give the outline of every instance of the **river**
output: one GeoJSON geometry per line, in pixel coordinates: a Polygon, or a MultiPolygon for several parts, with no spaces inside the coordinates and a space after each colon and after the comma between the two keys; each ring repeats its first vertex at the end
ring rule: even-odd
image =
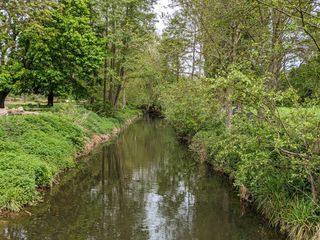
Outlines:
{"type": "Polygon", "coordinates": [[[95,150],[92,154],[81,161],[77,168],[66,174],[37,207],[30,207],[26,209],[31,215],[23,214],[0,221],[0,239],[29,240],[114,240],[119,239],[186,240],[190,239],[209,240],[275,240],[282,239],[274,230],[267,227],[267,223],[256,213],[242,206],[237,195],[228,180],[209,171],[206,166],[199,164],[193,158],[187,147],[179,143],[172,128],[163,120],[153,120],[146,118],[132,125],[117,137],[114,141],[95,150]]]}

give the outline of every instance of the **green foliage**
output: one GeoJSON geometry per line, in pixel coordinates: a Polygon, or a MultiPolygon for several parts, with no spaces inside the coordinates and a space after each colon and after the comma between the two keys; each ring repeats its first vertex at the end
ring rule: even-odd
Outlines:
{"type": "Polygon", "coordinates": [[[85,106],[87,109],[92,111],[96,113],[100,116],[105,117],[111,117],[115,110],[113,106],[109,103],[97,102],[93,103],[90,103],[85,106]]]}
{"type": "Polygon", "coordinates": [[[40,160],[37,156],[31,155],[27,155],[22,152],[1,152],[0,157],[0,205],[2,210],[4,208],[9,210],[18,211],[24,204],[29,203],[36,199],[38,195],[35,189],[38,186],[47,186],[51,184],[53,173],[50,166],[44,162],[40,160]],[[26,158],[28,161],[26,164],[26,158]]]}
{"type": "Polygon", "coordinates": [[[125,95],[129,103],[134,104],[138,106],[143,106],[158,105],[158,96],[159,94],[156,90],[158,86],[162,80],[160,75],[161,69],[159,55],[157,51],[157,45],[158,43],[156,39],[154,39],[150,42],[144,43],[143,48],[140,52],[135,54],[135,58],[131,59],[131,66],[137,69],[137,71],[135,71],[131,74],[129,74],[130,80],[126,83],[125,88],[125,95]]]}
{"type": "Polygon", "coordinates": [[[20,80],[24,72],[22,67],[20,63],[12,60],[12,63],[2,66],[0,66],[0,92],[5,91],[9,92],[15,88],[15,83],[20,80]]]}
{"type": "Polygon", "coordinates": [[[23,65],[21,59],[22,52],[18,45],[19,37],[20,33],[24,30],[27,19],[21,16],[25,16],[30,9],[28,3],[24,1],[1,1],[0,6],[0,73],[0,96],[3,92],[7,94],[16,88],[16,83],[20,80],[24,72],[23,65]]]}
{"type": "Polygon", "coordinates": [[[177,81],[187,69],[187,66],[183,63],[187,60],[189,48],[191,44],[192,38],[188,33],[187,29],[188,24],[187,23],[189,19],[186,19],[181,13],[177,12],[170,20],[170,21],[162,36],[162,38],[160,42],[159,51],[161,58],[161,66],[163,77],[166,81],[170,82],[177,81]]]}
{"type": "Polygon", "coordinates": [[[6,209],[17,211],[26,204],[30,204],[35,201],[40,197],[36,190],[38,187],[50,187],[54,181],[56,175],[63,170],[75,166],[74,158],[75,154],[83,149],[85,143],[95,134],[104,134],[109,133],[116,127],[129,118],[138,114],[137,110],[131,109],[125,109],[114,113],[114,117],[107,118],[101,117],[95,113],[79,106],[61,104],[47,110],[47,111],[37,115],[0,117],[0,209],[6,209]]]}
{"type": "Polygon", "coordinates": [[[309,98],[315,98],[320,96],[320,87],[319,83],[320,73],[320,57],[316,57],[318,58],[313,59],[307,63],[301,65],[300,67],[292,69],[289,74],[289,84],[297,90],[300,97],[304,100],[308,99],[309,98]]]}
{"type": "Polygon", "coordinates": [[[164,109],[164,112],[166,116],[172,123],[180,134],[185,134],[191,136],[201,129],[209,127],[215,119],[219,119],[220,114],[217,109],[217,104],[210,91],[210,84],[204,79],[202,80],[198,79],[193,81],[189,80],[182,80],[175,83],[162,86],[160,90],[160,101],[164,109]]]}
{"type": "MultiPolygon", "coordinates": [[[[112,106],[116,107],[120,101],[120,96],[126,86],[130,81],[143,80],[148,73],[143,71],[145,67],[142,59],[142,55],[146,55],[146,47],[150,41],[154,38],[153,27],[154,14],[152,8],[154,0],[107,0],[97,0],[91,1],[92,21],[96,32],[104,43],[104,64],[101,65],[100,78],[101,88],[97,89],[104,102],[108,101],[112,106]]],[[[125,95],[123,98],[125,104],[125,95]]]]}
{"type": "MultiPolygon", "coordinates": [[[[195,150],[199,146],[205,145],[210,161],[215,168],[230,175],[236,187],[249,189],[260,210],[269,218],[271,223],[278,226],[294,240],[319,239],[320,219],[319,205],[320,201],[320,177],[319,82],[319,19],[315,13],[318,5],[317,1],[280,1],[213,0],[209,1],[193,0],[175,0],[179,5],[179,15],[172,18],[160,43],[159,49],[164,79],[171,83],[160,88],[160,99],[167,117],[173,124],[180,134],[193,135],[195,150]],[[188,69],[198,65],[207,80],[193,81],[194,75],[183,71],[186,65],[188,69]],[[194,47],[184,44],[184,40],[191,41],[191,37],[185,35],[187,26],[192,26],[194,30],[194,47]],[[182,58],[200,50],[201,61],[195,53],[190,61],[182,58]],[[184,21],[178,17],[187,15],[190,23],[186,26],[184,21]],[[179,80],[179,72],[182,68],[184,81],[179,80]],[[296,69],[297,62],[304,63],[296,69]]],[[[205,155],[201,148],[200,155],[205,155]]]]}
{"type": "Polygon", "coordinates": [[[126,107],[126,108],[118,110],[118,112],[117,110],[113,116],[113,118],[114,118],[121,123],[123,123],[128,119],[132,117],[137,115],[139,112],[140,111],[133,107],[126,107]]]}
{"type": "Polygon", "coordinates": [[[320,162],[319,131],[319,107],[304,108],[298,104],[295,91],[289,89],[285,92],[278,92],[267,90],[264,83],[267,79],[254,77],[250,72],[241,71],[239,67],[232,67],[228,72],[219,77],[206,80],[198,80],[194,81],[190,79],[171,84],[160,89],[161,102],[164,107],[166,116],[172,123],[180,134],[193,136],[193,142],[200,143],[205,146],[210,163],[218,170],[228,174],[234,181],[235,186],[239,188],[244,186],[248,188],[260,209],[270,220],[273,225],[280,226],[283,231],[288,232],[298,239],[308,239],[315,236],[320,219],[319,210],[320,162]],[[231,127],[229,129],[224,121],[227,116],[227,103],[232,104],[231,127]],[[276,107],[278,105],[300,106],[295,108],[276,107]]]}
{"type": "Polygon", "coordinates": [[[267,122],[254,118],[248,122],[247,116],[236,115],[233,120],[233,127],[232,132],[220,131],[221,127],[217,126],[217,130],[203,131],[196,134],[193,140],[204,143],[210,157],[209,161],[219,170],[227,173],[233,178],[237,187],[245,186],[250,189],[253,198],[259,206],[260,210],[269,218],[272,224],[280,226],[283,231],[291,233],[293,238],[299,236],[299,239],[308,239],[315,234],[320,217],[319,212],[319,199],[313,199],[311,175],[315,182],[319,179],[320,159],[316,143],[319,135],[318,129],[319,117],[316,111],[308,109],[292,110],[284,109],[281,113],[281,121],[285,128],[274,121],[267,122]]]}
{"type": "Polygon", "coordinates": [[[78,0],[74,1],[61,1],[50,8],[42,10],[43,16],[36,19],[28,25],[21,35],[20,40],[20,44],[24,52],[24,63],[26,70],[24,77],[24,81],[20,87],[22,92],[31,92],[40,93],[47,96],[52,93],[55,96],[64,95],[72,93],[74,96],[81,97],[88,96],[90,91],[89,87],[93,85],[94,76],[102,60],[102,44],[96,36],[90,25],[90,18],[87,0],[78,0]]]}

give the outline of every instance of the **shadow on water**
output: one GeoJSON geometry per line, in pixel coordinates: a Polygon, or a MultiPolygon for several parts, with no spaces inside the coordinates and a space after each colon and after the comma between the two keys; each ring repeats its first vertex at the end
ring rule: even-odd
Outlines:
{"type": "Polygon", "coordinates": [[[274,231],[267,228],[261,218],[252,212],[243,212],[238,198],[222,177],[208,174],[204,166],[199,166],[192,158],[186,147],[178,143],[171,127],[162,120],[151,120],[147,118],[130,127],[116,139],[113,143],[100,148],[80,164],[78,168],[65,176],[60,184],[53,189],[40,206],[31,208],[32,216],[21,216],[10,219],[6,225],[0,227],[0,239],[36,240],[49,239],[84,239],[88,240],[121,239],[184,239],[245,240],[276,240],[281,238],[274,231]]]}

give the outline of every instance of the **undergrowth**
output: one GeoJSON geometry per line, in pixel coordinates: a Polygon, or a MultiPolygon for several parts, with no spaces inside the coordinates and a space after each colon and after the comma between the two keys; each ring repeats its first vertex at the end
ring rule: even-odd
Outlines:
{"type": "MultiPolygon", "coordinates": [[[[208,161],[218,170],[226,173],[234,180],[234,185],[238,188],[244,186],[249,189],[253,200],[258,208],[269,220],[271,225],[279,227],[281,231],[288,234],[291,239],[303,240],[310,239],[319,239],[320,217],[320,208],[319,199],[315,200],[312,195],[310,181],[310,173],[315,179],[319,179],[319,156],[316,154],[307,162],[298,156],[288,156],[280,149],[290,149],[290,151],[299,151],[302,155],[303,149],[299,147],[299,139],[295,137],[289,127],[285,130],[290,131],[291,135],[290,139],[285,137],[285,133],[280,131],[274,126],[254,120],[248,121],[239,117],[234,119],[234,127],[231,132],[223,131],[219,128],[210,130],[199,131],[193,138],[193,141],[202,143],[206,150],[209,158],[208,161]]],[[[308,125],[304,128],[300,125],[300,130],[293,124],[295,134],[302,134],[298,131],[304,132],[308,132],[308,125]]],[[[292,124],[296,121],[291,115],[290,120],[292,124]]]]}

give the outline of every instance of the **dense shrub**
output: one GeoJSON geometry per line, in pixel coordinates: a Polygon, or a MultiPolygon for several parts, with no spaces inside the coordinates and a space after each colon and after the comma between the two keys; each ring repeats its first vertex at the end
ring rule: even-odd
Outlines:
{"type": "Polygon", "coordinates": [[[210,91],[210,84],[204,79],[202,80],[198,79],[193,81],[182,81],[168,85],[163,86],[161,92],[160,101],[163,107],[165,115],[175,127],[178,133],[186,135],[192,136],[201,129],[208,128],[213,125],[214,125],[215,121],[219,122],[219,113],[217,109],[217,103],[210,91]]]}
{"type": "Polygon", "coordinates": [[[93,103],[87,104],[85,105],[86,109],[87,109],[96,113],[100,116],[105,117],[109,117],[113,115],[115,111],[114,107],[111,104],[107,103],[99,102],[95,102],[93,103]]]}

